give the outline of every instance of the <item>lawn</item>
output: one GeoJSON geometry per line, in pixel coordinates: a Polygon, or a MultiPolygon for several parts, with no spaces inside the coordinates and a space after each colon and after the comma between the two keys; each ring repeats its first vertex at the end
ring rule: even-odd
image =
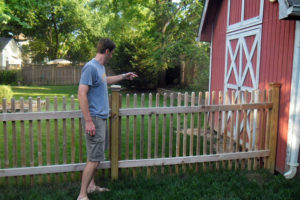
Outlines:
{"type": "MultiPolygon", "coordinates": [[[[291,180],[287,180],[281,175],[273,175],[265,171],[261,170],[259,171],[225,171],[201,173],[190,173],[179,175],[174,175],[154,176],[150,178],[140,177],[135,178],[122,177],[116,181],[112,181],[108,179],[101,179],[97,178],[97,182],[101,181],[101,185],[110,188],[110,192],[99,194],[93,194],[89,195],[89,199],[106,200],[224,200],[252,200],[295,200],[300,199],[300,176],[291,180]]],[[[70,200],[76,199],[80,188],[80,182],[68,182],[70,183],[49,184],[45,185],[0,187],[0,199],[12,199],[16,200],[43,199],[59,199],[70,200]]]]}

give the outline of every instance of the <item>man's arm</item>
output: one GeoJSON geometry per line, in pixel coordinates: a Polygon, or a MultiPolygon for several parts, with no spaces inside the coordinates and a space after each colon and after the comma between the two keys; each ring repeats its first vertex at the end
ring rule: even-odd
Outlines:
{"type": "Polygon", "coordinates": [[[113,84],[120,81],[125,79],[128,80],[134,80],[132,79],[138,77],[135,73],[131,72],[128,72],[128,73],[112,76],[108,76],[107,79],[107,84],[113,84]]]}
{"type": "Polygon", "coordinates": [[[89,109],[88,106],[88,100],[87,95],[89,88],[89,86],[87,85],[80,84],[78,90],[78,98],[80,106],[80,108],[83,114],[85,122],[85,129],[86,133],[92,135],[92,136],[95,135],[95,126],[90,115],[89,109]]]}

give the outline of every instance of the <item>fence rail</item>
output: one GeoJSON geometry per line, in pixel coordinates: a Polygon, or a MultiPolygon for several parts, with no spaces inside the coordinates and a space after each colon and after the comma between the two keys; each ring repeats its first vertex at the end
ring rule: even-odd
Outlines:
{"type": "MultiPolygon", "coordinates": [[[[272,84],[269,91],[246,93],[227,92],[223,95],[220,91],[218,99],[215,92],[202,94],[188,93],[183,94],[178,93],[175,102],[175,94],[156,94],[154,102],[152,94],[131,95],[127,94],[125,98],[120,93],[119,89],[113,89],[110,96],[111,114],[109,120],[109,127],[111,145],[107,156],[109,161],[101,162],[99,168],[105,174],[110,174],[111,178],[117,179],[120,173],[136,175],[144,169],[148,176],[152,174],[172,172],[179,173],[180,169],[184,172],[188,168],[196,170],[219,169],[237,169],[241,168],[256,169],[262,167],[274,172],[278,119],[278,113],[279,85],[272,84]],[[211,94],[211,102],[207,101],[211,94]]],[[[50,182],[53,174],[57,181],[61,175],[66,180],[68,171],[74,178],[74,172],[82,171],[86,157],[85,152],[84,134],[81,126],[80,111],[75,109],[73,96],[69,101],[71,109],[67,110],[67,98],[62,99],[62,107],[58,109],[58,100],[54,98],[54,103],[50,105],[50,100],[46,98],[45,108],[41,108],[41,100],[37,99],[37,112],[32,111],[32,100],[29,100],[29,108],[27,112],[24,111],[24,100],[20,99],[20,112],[14,112],[15,99],[12,100],[10,113],[7,112],[5,99],[2,102],[2,112],[0,118],[2,132],[0,140],[0,181],[8,182],[8,177],[13,176],[16,183],[21,179],[26,182],[28,176],[32,184],[38,176],[39,182],[43,182],[43,173],[50,182]]]]}

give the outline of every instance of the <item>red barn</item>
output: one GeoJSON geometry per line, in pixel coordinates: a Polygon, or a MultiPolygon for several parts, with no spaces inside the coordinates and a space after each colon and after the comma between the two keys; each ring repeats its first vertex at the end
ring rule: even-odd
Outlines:
{"type": "Polygon", "coordinates": [[[211,46],[210,77],[209,90],[212,91],[252,91],[256,89],[264,89],[268,88],[268,82],[281,82],[278,136],[277,147],[276,166],[276,170],[284,174],[288,178],[292,178],[297,172],[299,158],[300,124],[300,104],[296,103],[300,96],[300,20],[300,4],[300,0],[206,0],[199,31],[198,39],[201,41],[210,42],[211,46]]]}

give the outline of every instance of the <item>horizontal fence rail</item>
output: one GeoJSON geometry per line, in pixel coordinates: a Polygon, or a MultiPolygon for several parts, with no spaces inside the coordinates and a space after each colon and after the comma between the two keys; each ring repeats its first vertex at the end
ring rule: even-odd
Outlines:
{"type": "MultiPolygon", "coordinates": [[[[177,93],[120,95],[120,89],[113,89],[110,97],[111,113],[108,122],[108,127],[110,135],[110,148],[106,155],[107,161],[101,162],[98,168],[102,175],[117,179],[120,173],[135,176],[139,173],[143,173],[147,175],[184,172],[188,169],[197,171],[211,169],[249,169],[266,168],[274,172],[277,132],[278,113],[279,85],[272,84],[269,91],[241,92],[231,91],[215,93],[177,93]]],[[[15,182],[31,183],[73,178],[79,178],[84,167],[86,158],[84,135],[81,125],[81,112],[75,108],[79,105],[72,96],[71,99],[47,99],[28,100],[28,110],[24,109],[24,98],[18,100],[20,106],[18,110],[15,109],[17,100],[11,99],[9,111],[5,98],[2,102],[0,113],[0,127],[1,131],[0,144],[0,183],[15,182]],[[33,110],[33,105],[37,105],[36,111],[33,110]]]]}

